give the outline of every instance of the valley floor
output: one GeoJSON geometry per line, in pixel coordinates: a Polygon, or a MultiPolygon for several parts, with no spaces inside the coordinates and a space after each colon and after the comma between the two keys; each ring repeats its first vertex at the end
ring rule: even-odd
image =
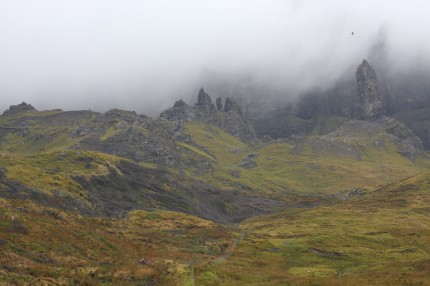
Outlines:
{"type": "Polygon", "coordinates": [[[290,209],[280,213],[250,218],[238,225],[221,225],[189,215],[166,211],[132,211],[124,218],[85,217],[73,212],[68,212],[41,206],[31,202],[4,199],[0,200],[0,281],[6,285],[24,284],[35,285],[139,285],[428,285],[430,276],[430,173],[425,173],[336,204],[312,208],[290,209]]]}

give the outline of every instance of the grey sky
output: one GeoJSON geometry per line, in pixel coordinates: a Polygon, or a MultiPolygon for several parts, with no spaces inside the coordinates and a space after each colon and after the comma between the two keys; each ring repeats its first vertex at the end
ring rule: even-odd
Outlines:
{"type": "Polygon", "coordinates": [[[204,75],[213,73],[228,77],[249,74],[253,80],[283,92],[284,96],[293,96],[306,89],[332,82],[359,64],[362,58],[367,58],[370,50],[379,37],[384,36],[389,70],[393,72],[406,71],[419,64],[430,63],[430,5],[428,1],[364,0],[359,1],[331,0],[318,1],[302,0],[182,0],[135,0],[0,0],[0,109],[4,110],[10,105],[23,101],[30,102],[39,109],[61,108],[66,109],[90,109],[102,111],[115,107],[134,110],[153,115],[162,108],[172,105],[174,100],[195,95],[204,75]]]}

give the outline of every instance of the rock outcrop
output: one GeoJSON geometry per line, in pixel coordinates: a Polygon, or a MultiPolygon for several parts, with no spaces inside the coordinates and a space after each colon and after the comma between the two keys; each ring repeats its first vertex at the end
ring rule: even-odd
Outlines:
{"type": "Polygon", "coordinates": [[[201,88],[198,94],[197,102],[193,108],[181,100],[177,101],[172,108],[163,111],[160,115],[160,119],[168,121],[176,125],[175,130],[177,131],[181,129],[184,123],[197,120],[210,124],[214,124],[229,133],[245,141],[251,141],[256,138],[254,129],[250,123],[245,119],[240,107],[236,104],[234,100],[230,98],[226,98],[223,105],[221,97],[216,98],[216,107],[212,102],[211,97],[201,88]]]}
{"type": "Polygon", "coordinates": [[[384,114],[383,104],[382,97],[379,92],[378,82],[375,71],[369,63],[365,60],[358,66],[356,73],[357,89],[357,100],[355,110],[355,117],[359,119],[374,119],[379,117],[384,114]]]}
{"type": "Polygon", "coordinates": [[[160,114],[160,119],[165,119],[165,120],[177,122],[179,128],[182,128],[184,123],[187,122],[194,120],[196,116],[195,111],[192,107],[188,105],[182,100],[177,100],[179,101],[176,101],[173,107],[169,109],[166,110],[160,114]]]}
{"type": "Polygon", "coordinates": [[[215,111],[215,106],[213,105],[210,97],[209,94],[207,94],[203,88],[201,88],[198,94],[198,96],[196,106],[199,110],[201,110],[205,112],[211,112],[215,111]]]}
{"type": "Polygon", "coordinates": [[[337,156],[350,156],[355,157],[359,161],[364,154],[362,148],[366,145],[378,148],[387,148],[386,144],[387,140],[394,140],[397,152],[413,160],[422,154],[423,147],[421,139],[416,136],[406,125],[391,118],[382,115],[380,118],[373,120],[352,120],[348,121],[339,128],[332,132],[322,136],[317,140],[312,141],[314,151],[316,150],[320,153],[330,154],[337,156]],[[350,143],[359,138],[361,143],[350,143]]]}
{"type": "Polygon", "coordinates": [[[28,104],[24,102],[20,103],[22,104],[15,105],[11,105],[8,110],[4,111],[3,114],[4,115],[9,115],[16,114],[20,112],[23,112],[31,110],[37,110],[30,104],[28,104]]]}
{"type": "Polygon", "coordinates": [[[245,119],[243,114],[240,108],[235,101],[230,98],[226,98],[224,105],[224,112],[220,112],[221,116],[217,122],[219,127],[231,134],[245,141],[250,141],[256,138],[254,129],[250,123],[245,119]]]}
{"type": "Polygon", "coordinates": [[[224,112],[229,112],[235,110],[239,111],[240,112],[241,112],[240,108],[237,105],[232,99],[228,98],[226,98],[224,108],[224,112]]]}

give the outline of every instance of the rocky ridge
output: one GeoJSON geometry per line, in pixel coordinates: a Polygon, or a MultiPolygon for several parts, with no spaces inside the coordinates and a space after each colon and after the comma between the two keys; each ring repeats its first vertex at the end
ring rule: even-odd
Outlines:
{"type": "Polygon", "coordinates": [[[384,136],[388,136],[393,139],[396,144],[396,151],[401,154],[413,160],[416,159],[419,154],[422,154],[423,146],[421,139],[418,137],[404,124],[386,116],[383,116],[376,120],[351,120],[347,122],[335,131],[325,135],[321,136],[318,140],[322,142],[327,142],[327,144],[319,144],[322,146],[331,146],[334,153],[342,153],[342,150],[346,150],[345,154],[353,155],[359,160],[361,155],[360,146],[353,145],[354,138],[366,138],[369,144],[379,148],[384,147],[386,139],[384,136]],[[332,142],[338,142],[336,144],[332,142]]]}
{"type": "Polygon", "coordinates": [[[190,106],[181,100],[177,101],[173,107],[161,113],[160,118],[155,120],[145,115],[140,115],[133,111],[128,111],[113,109],[103,113],[88,111],[38,111],[28,104],[24,103],[11,107],[3,115],[12,115],[30,110],[35,113],[20,117],[4,117],[4,122],[0,128],[0,143],[7,138],[16,138],[19,145],[13,144],[10,151],[21,149],[24,153],[34,149],[43,150],[47,143],[62,139],[58,144],[64,144],[64,137],[68,142],[67,149],[97,151],[130,159],[139,162],[154,164],[161,168],[170,167],[178,170],[191,168],[203,173],[210,171],[212,167],[212,161],[204,156],[191,155],[190,150],[183,148],[182,152],[188,152],[191,156],[184,156],[178,149],[178,141],[201,149],[183,130],[184,123],[196,120],[217,126],[241,139],[250,141],[255,139],[255,134],[253,128],[245,119],[240,109],[233,100],[227,99],[221,111],[222,101],[218,99],[218,108],[213,104],[209,95],[201,88],[195,106],[190,106]]]}
{"type": "Polygon", "coordinates": [[[3,113],[3,115],[11,115],[16,114],[20,112],[23,112],[32,110],[36,111],[36,109],[30,104],[25,103],[25,102],[20,103],[22,104],[12,105],[11,105],[7,111],[6,109],[3,113]]]}
{"type": "Polygon", "coordinates": [[[160,114],[160,119],[168,121],[175,124],[175,131],[181,130],[184,124],[184,123],[196,120],[202,121],[208,124],[212,124],[237,137],[244,141],[248,142],[256,139],[255,131],[251,124],[246,120],[240,108],[232,98],[225,98],[224,106],[220,97],[216,98],[216,107],[212,102],[211,97],[201,87],[197,98],[197,102],[194,107],[188,105],[182,100],[177,101],[172,108],[167,109],[160,114]]]}

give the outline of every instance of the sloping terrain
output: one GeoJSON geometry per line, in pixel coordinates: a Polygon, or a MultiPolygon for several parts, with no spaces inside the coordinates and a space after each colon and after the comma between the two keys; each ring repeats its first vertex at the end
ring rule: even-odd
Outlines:
{"type": "Polygon", "coordinates": [[[135,211],[128,214],[126,218],[86,217],[74,212],[67,212],[22,200],[0,200],[0,247],[2,254],[0,261],[0,281],[7,283],[54,284],[119,285],[232,285],[299,285],[307,284],[324,285],[425,285],[428,281],[428,273],[430,265],[430,222],[429,218],[430,180],[429,172],[375,190],[347,195],[342,203],[308,209],[292,209],[276,214],[248,219],[236,227],[227,227],[184,214],[162,211],[149,212],[135,211]]]}
{"type": "MultiPolygon", "coordinates": [[[[296,136],[275,140],[270,139],[241,141],[237,136],[246,131],[233,132],[235,125],[213,124],[218,115],[209,101],[210,121],[195,119],[177,122],[177,109],[171,109],[173,121],[162,118],[156,120],[128,111],[114,110],[104,113],[85,111],[64,112],[60,110],[38,111],[26,104],[12,108],[0,118],[0,282],[13,284],[162,285],[276,285],[313,283],[317,285],[396,284],[426,284],[429,267],[429,174],[430,160],[419,139],[405,125],[386,117],[368,121],[349,120],[340,117],[322,119],[307,136],[296,136]]],[[[242,116],[236,108],[233,115],[242,116]]],[[[240,126],[248,123],[242,119],[240,126]]]]}
{"type": "Polygon", "coordinates": [[[223,222],[234,222],[261,213],[268,213],[284,206],[281,202],[255,195],[238,192],[226,192],[186,176],[180,177],[167,171],[154,168],[148,168],[119,157],[90,151],[80,151],[73,150],[42,154],[23,157],[4,153],[0,154],[0,161],[2,168],[2,177],[0,181],[1,197],[16,199],[30,199],[44,205],[52,205],[62,209],[71,210],[79,210],[82,214],[121,217],[131,210],[138,209],[152,210],[161,209],[180,211],[216,221],[223,222]]]}
{"type": "Polygon", "coordinates": [[[202,268],[201,280],[204,285],[285,285],[286,281],[293,285],[428,285],[430,262],[430,173],[425,173],[390,185],[377,190],[361,193],[356,197],[351,197],[342,203],[310,209],[291,209],[279,214],[253,218],[242,223],[240,227],[245,236],[238,246],[236,252],[220,265],[209,265],[202,268]],[[212,284],[204,282],[209,272],[212,278],[212,284]]]}
{"type": "Polygon", "coordinates": [[[214,259],[224,252],[234,240],[235,233],[227,228],[193,216],[171,212],[151,212],[137,211],[130,213],[124,219],[114,219],[103,217],[84,217],[74,212],[66,212],[26,201],[0,199],[0,284],[5,285],[127,285],[186,285],[192,278],[193,263],[214,259]]]}
{"type": "Polygon", "coordinates": [[[428,154],[421,149],[420,142],[405,126],[391,119],[383,119],[379,122],[349,121],[334,131],[325,135],[318,135],[263,142],[259,144],[248,145],[212,126],[199,123],[190,123],[186,125],[184,133],[189,134],[199,148],[190,148],[195,154],[199,152],[205,154],[210,168],[202,174],[202,167],[193,173],[203,180],[215,185],[224,186],[247,186],[261,193],[274,198],[292,200],[298,195],[303,200],[303,194],[312,194],[314,199],[319,200],[318,195],[349,191],[356,188],[370,188],[383,185],[425,171],[429,166],[428,154]]]}

